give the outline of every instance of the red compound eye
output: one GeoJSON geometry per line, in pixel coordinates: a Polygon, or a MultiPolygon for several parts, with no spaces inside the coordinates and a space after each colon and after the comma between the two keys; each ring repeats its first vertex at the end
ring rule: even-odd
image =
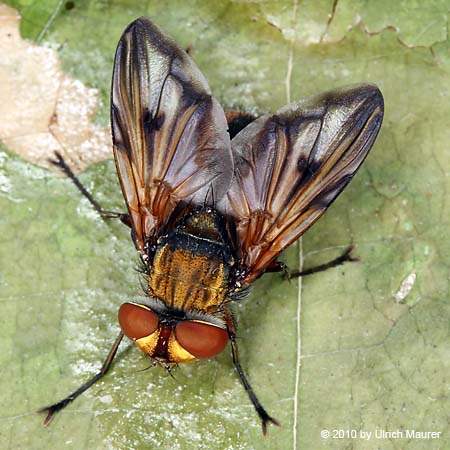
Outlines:
{"type": "Polygon", "coordinates": [[[223,351],[228,341],[228,334],[226,330],[213,325],[194,321],[182,321],[176,326],[175,333],[176,338],[182,347],[197,358],[201,359],[210,358],[217,355],[223,351]]]}
{"type": "Polygon", "coordinates": [[[151,335],[158,327],[158,316],[152,311],[143,306],[129,303],[125,303],[121,305],[118,314],[118,318],[120,326],[124,334],[131,339],[137,339],[151,335]]]}

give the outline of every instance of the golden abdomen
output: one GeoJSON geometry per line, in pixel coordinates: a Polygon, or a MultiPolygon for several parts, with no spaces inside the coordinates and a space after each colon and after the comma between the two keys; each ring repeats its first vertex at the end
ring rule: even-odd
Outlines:
{"type": "Polygon", "coordinates": [[[163,301],[169,307],[184,310],[194,309],[206,312],[215,312],[225,299],[227,288],[228,266],[219,258],[210,252],[197,251],[193,248],[178,248],[168,243],[166,243],[157,249],[149,275],[149,294],[163,301]]]}

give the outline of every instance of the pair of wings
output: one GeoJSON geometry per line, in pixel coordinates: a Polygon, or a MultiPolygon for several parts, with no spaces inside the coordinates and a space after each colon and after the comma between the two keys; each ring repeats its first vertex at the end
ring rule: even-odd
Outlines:
{"type": "Polygon", "coordinates": [[[274,114],[260,117],[246,127],[230,141],[224,111],[211,95],[208,83],[189,56],[147,19],[141,18],[128,25],[119,42],[114,63],[111,115],[115,161],[127,206],[137,249],[145,255],[145,244],[154,241],[179,202],[202,204],[214,201],[217,209],[235,221],[237,234],[239,257],[246,276],[240,283],[245,286],[266,270],[281,251],[292,243],[314,223],[349,182],[363,161],[374,142],[381,125],[383,114],[383,98],[377,87],[372,85],[357,85],[329,92],[285,106],[274,114]]]}

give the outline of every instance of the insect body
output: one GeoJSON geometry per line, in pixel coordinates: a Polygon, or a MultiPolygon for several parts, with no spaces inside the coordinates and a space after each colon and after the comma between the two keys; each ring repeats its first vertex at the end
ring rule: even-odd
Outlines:
{"type": "Polygon", "coordinates": [[[191,361],[197,358],[209,358],[218,354],[224,349],[228,341],[224,305],[229,294],[229,282],[231,269],[234,262],[224,225],[224,219],[214,209],[207,207],[200,207],[185,215],[172,231],[158,239],[153,258],[148,273],[148,304],[124,304],[119,311],[119,321],[122,329],[129,338],[134,339],[138,347],[147,354],[166,362],[178,363],[191,361]]]}
{"type": "MultiPolygon", "coordinates": [[[[147,19],[141,18],[129,25],[119,41],[114,64],[111,103],[111,118],[115,161],[128,212],[124,215],[104,212],[84,189],[60,157],[57,162],[104,217],[118,216],[131,228],[132,238],[143,263],[147,281],[146,298],[124,303],[119,310],[120,332],[100,372],[64,400],[41,410],[47,413],[46,424],[60,410],[94,383],[107,372],[124,335],[132,339],[145,354],[167,365],[213,357],[223,351],[229,341],[236,370],[262,422],[264,434],[268,422],[279,424],[266,411],[256,397],[240,365],[235,333],[235,324],[230,305],[264,272],[283,270],[276,259],[281,252],[312,226],[349,182],[362,163],[373,144],[380,128],[383,115],[383,98],[377,87],[372,85],[351,86],[298,101],[251,122],[231,140],[224,112],[210,92],[208,84],[189,56],[147,19]]],[[[344,261],[344,256],[333,263],[344,261]]]]}

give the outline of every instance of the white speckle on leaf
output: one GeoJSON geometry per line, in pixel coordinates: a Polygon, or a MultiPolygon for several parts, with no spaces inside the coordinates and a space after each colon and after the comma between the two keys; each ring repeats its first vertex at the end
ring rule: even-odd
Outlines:
{"type": "Polygon", "coordinates": [[[413,228],[411,223],[409,222],[404,222],[403,225],[403,229],[406,231],[412,231],[413,228]]]}
{"type": "Polygon", "coordinates": [[[5,175],[1,174],[0,175],[0,191],[4,193],[9,193],[11,190],[11,183],[9,179],[5,175]]]}
{"type": "Polygon", "coordinates": [[[85,361],[78,361],[77,363],[72,365],[71,367],[73,376],[76,377],[82,377],[90,375],[95,373],[99,370],[99,366],[98,362],[94,363],[90,363],[85,361]]]}
{"type": "Polygon", "coordinates": [[[113,399],[111,395],[104,395],[106,396],[99,397],[99,401],[105,404],[111,404],[113,401],[113,399]]]}
{"type": "Polygon", "coordinates": [[[403,280],[398,290],[394,295],[395,300],[400,303],[401,302],[406,298],[412,289],[414,285],[416,279],[416,275],[415,271],[413,271],[403,280]]]}

